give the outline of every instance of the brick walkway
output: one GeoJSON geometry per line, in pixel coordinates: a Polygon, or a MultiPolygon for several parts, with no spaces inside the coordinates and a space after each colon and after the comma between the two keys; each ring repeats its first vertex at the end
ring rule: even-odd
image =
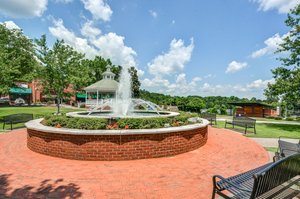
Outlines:
{"type": "Polygon", "coordinates": [[[230,130],[210,128],[208,141],[206,145],[194,151],[168,158],[113,162],[104,161],[100,162],[79,161],[62,159],[47,156],[35,153],[26,148],[26,129],[15,130],[9,133],[0,135],[0,198],[52,198],[83,198],[88,199],[101,198],[128,198],[132,199],[137,198],[176,198],[180,199],[187,198],[198,198],[205,199],[211,197],[212,186],[212,182],[211,178],[213,174],[220,174],[224,176],[228,176],[236,174],[258,166],[269,161],[267,152],[259,145],[253,141],[239,134],[230,132],[230,130]]]}

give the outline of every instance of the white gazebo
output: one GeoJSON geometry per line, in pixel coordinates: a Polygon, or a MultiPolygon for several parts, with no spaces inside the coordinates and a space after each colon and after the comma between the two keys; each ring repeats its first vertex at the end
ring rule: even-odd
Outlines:
{"type": "Polygon", "coordinates": [[[103,79],[89,86],[84,89],[86,92],[86,99],[85,104],[90,107],[93,106],[98,106],[114,99],[115,98],[119,83],[118,82],[114,80],[115,76],[115,74],[111,72],[111,66],[108,66],[106,71],[102,74],[103,78],[103,79]]]}

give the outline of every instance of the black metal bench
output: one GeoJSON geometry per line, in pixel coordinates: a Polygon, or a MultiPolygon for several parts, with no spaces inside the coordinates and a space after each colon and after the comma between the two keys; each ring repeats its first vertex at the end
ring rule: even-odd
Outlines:
{"type": "Polygon", "coordinates": [[[285,157],[287,157],[294,154],[300,153],[300,139],[298,143],[294,143],[283,140],[285,138],[283,137],[279,137],[278,144],[278,148],[276,153],[275,151],[275,157],[274,155],[273,160],[274,162],[285,157]]]}
{"type": "Polygon", "coordinates": [[[216,114],[214,113],[201,113],[200,116],[201,118],[206,119],[207,119],[212,125],[214,121],[215,126],[217,123],[216,114]]]}
{"type": "Polygon", "coordinates": [[[232,121],[230,121],[226,120],[225,123],[225,129],[227,125],[227,124],[231,124],[233,127],[234,129],[234,126],[238,126],[246,128],[245,129],[245,135],[246,133],[248,128],[252,128],[254,129],[254,133],[256,133],[256,129],[255,124],[256,124],[256,120],[248,117],[233,117],[232,121]]]}
{"type": "Polygon", "coordinates": [[[10,124],[11,128],[11,130],[13,129],[12,126],[13,124],[22,123],[29,121],[33,119],[33,114],[30,114],[22,113],[20,114],[15,114],[4,116],[2,120],[3,124],[3,129],[5,128],[5,124],[10,124]]]}
{"type": "MultiPolygon", "coordinates": [[[[299,184],[300,178],[300,154],[297,154],[290,156],[273,163],[269,163],[257,168],[238,175],[227,178],[217,175],[213,176],[213,191],[212,198],[214,199],[216,194],[225,198],[243,199],[266,198],[274,198],[280,194],[286,189],[290,189],[292,182],[299,184]],[[229,194],[224,193],[225,190],[229,192],[229,194]],[[289,185],[283,184],[288,182],[289,185]],[[277,189],[280,188],[280,191],[277,189]]],[[[300,191],[292,189],[294,194],[298,195],[300,191]]]]}

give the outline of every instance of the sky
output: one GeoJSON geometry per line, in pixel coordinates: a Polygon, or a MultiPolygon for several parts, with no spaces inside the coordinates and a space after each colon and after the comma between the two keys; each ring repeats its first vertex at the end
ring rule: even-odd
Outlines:
{"type": "Polygon", "coordinates": [[[116,65],[133,66],[137,68],[142,89],[172,95],[186,96],[190,95],[209,96],[233,96],[264,99],[263,91],[269,83],[274,82],[271,70],[281,65],[277,58],[284,55],[275,52],[284,37],[288,35],[289,29],[284,22],[290,9],[299,4],[300,0],[184,0],[88,0],[0,0],[0,23],[4,24],[9,28],[21,28],[25,35],[31,38],[39,38],[46,33],[49,47],[58,39],[62,39],[78,51],[84,53],[89,60],[97,55],[108,58],[116,65]]]}

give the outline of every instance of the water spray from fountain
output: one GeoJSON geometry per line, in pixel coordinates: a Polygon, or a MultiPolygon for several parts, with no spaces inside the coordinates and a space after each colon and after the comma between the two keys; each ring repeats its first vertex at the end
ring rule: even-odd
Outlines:
{"type": "Polygon", "coordinates": [[[114,115],[120,115],[124,116],[128,115],[130,109],[131,101],[131,76],[129,72],[129,68],[130,69],[128,66],[124,66],[121,71],[121,73],[118,90],[117,89],[116,95],[115,106],[113,107],[113,111],[114,115]]]}

